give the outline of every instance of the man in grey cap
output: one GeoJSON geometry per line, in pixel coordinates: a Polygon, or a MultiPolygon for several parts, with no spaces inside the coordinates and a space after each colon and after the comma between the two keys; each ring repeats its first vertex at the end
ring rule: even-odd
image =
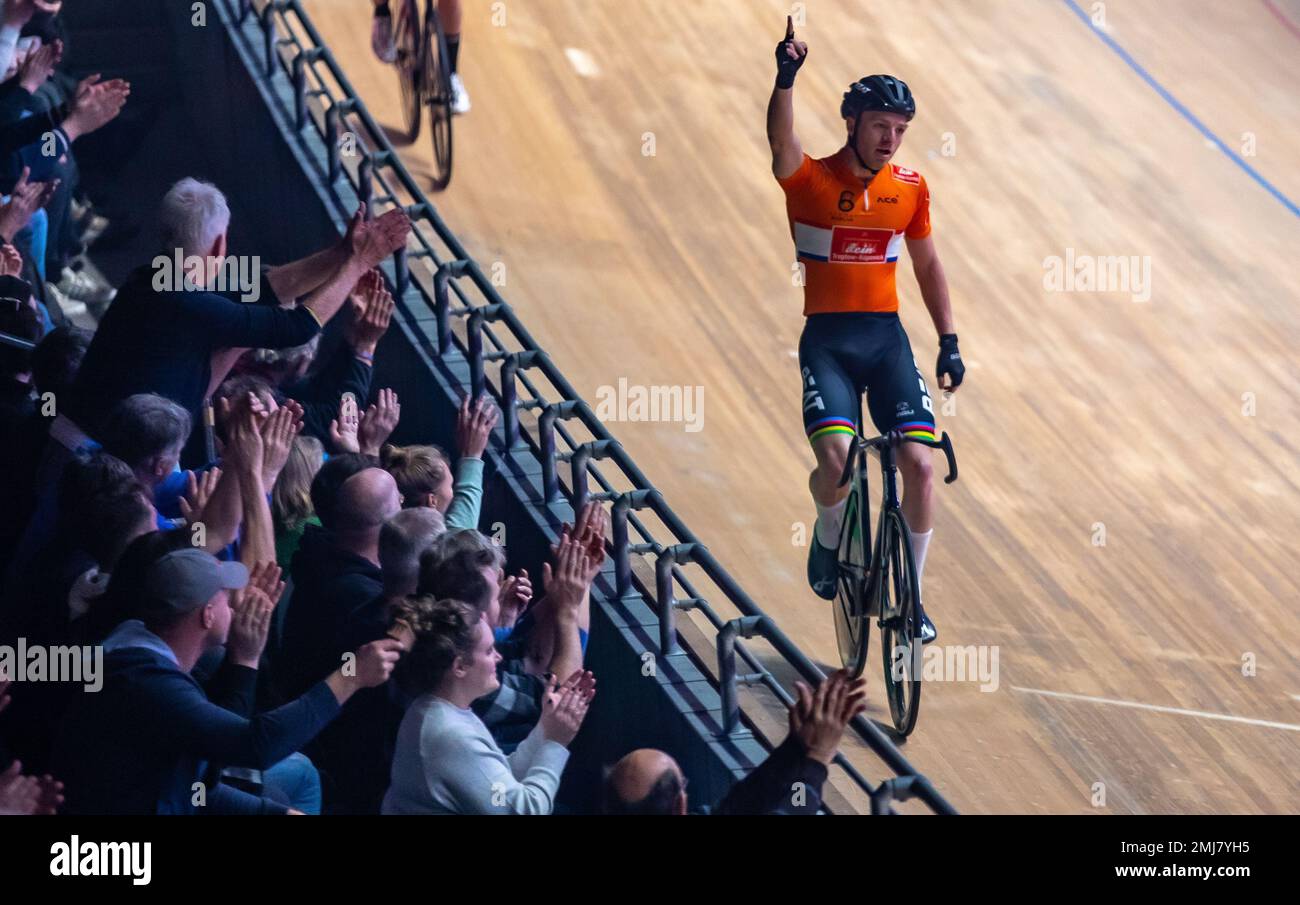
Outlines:
{"type": "Polygon", "coordinates": [[[53,760],[68,790],[66,813],[286,813],[286,807],[210,781],[213,766],[235,766],[266,770],[296,752],[336,716],[344,702],[359,689],[385,683],[403,648],[393,638],[372,642],[344,659],[343,667],[314,685],[302,697],[270,712],[252,715],[258,666],[274,606],[284,586],[273,563],[259,564],[250,572],[242,564],[219,561],[202,550],[175,547],[175,541],[157,533],[139,538],[123,556],[127,571],[119,570],[136,596],[136,618],[126,620],[105,641],[103,690],[84,694],[65,722],[53,760]],[[203,653],[224,644],[227,656],[209,684],[211,698],[189,673],[203,653]]]}
{"type": "MultiPolygon", "coordinates": [[[[242,563],[221,561],[202,550],[188,547],[167,553],[157,560],[145,575],[142,598],[136,612],[137,618],[125,622],[105,641],[106,654],[125,646],[152,648],[173,660],[184,672],[190,672],[201,656],[211,648],[228,644],[227,661],[255,669],[266,638],[258,639],[255,631],[245,634],[243,621],[231,638],[233,614],[229,592],[245,589],[249,582],[249,571],[242,563]]],[[[243,595],[247,602],[255,602],[257,594],[243,595]]]]}

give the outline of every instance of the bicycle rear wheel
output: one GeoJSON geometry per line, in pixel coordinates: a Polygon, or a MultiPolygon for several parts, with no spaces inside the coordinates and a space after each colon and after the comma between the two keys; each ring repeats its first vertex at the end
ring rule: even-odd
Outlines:
{"type": "Polygon", "coordinates": [[[921,637],[919,593],[915,564],[906,525],[900,512],[891,510],[885,513],[881,528],[881,574],[875,588],[878,599],[886,693],[895,729],[902,736],[908,736],[915,726],[919,712],[921,689],[921,637]]]}
{"type": "Polygon", "coordinates": [[[453,98],[449,60],[444,34],[441,29],[436,10],[431,9],[425,24],[425,61],[424,80],[430,112],[434,170],[433,185],[434,190],[443,190],[450,183],[452,164],[452,102],[453,98]]]}
{"type": "Polygon", "coordinates": [[[395,45],[397,49],[397,59],[394,65],[398,73],[401,91],[401,102],[404,122],[409,139],[413,141],[418,137],[421,126],[421,99],[423,72],[421,64],[420,35],[417,0],[397,0],[392,12],[395,45]]]}
{"type": "Polygon", "coordinates": [[[861,675],[866,665],[869,643],[870,620],[866,611],[868,578],[870,567],[870,549],[869,512],[864,504],[865,496],[860,470],[855,470],[844,508],[844,517],[838,551],[839,569],[837,592],[834,604],[835,629],[842,664],[855,678],[861,675]]]}

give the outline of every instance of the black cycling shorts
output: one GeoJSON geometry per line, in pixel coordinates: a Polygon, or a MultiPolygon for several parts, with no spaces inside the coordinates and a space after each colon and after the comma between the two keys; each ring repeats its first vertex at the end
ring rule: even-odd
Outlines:
{"type": "Polygon", "coordinates": [[[897,429],[905,434],[933,440],[935,428],[933,404],[924,378],[916,365],[909,341],[897,313],[819,313],[808,317],[799,343],[799,359],[803,383],[803,416],[805,431],[810,443],[820,437],[835,434],[854,435],[859,414],[861,394],[865,391],[871,420],[881,434],[897,429]]]}

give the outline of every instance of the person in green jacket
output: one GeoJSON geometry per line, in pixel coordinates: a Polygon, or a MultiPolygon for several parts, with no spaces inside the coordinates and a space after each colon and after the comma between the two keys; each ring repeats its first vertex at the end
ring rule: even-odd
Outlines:
{"type": "Polygon", "coordinates": [[[292,561],[307,525],[321,525],[312,508],[310,490],[313,479],[323,464],[323,447],[319,440],[311,436],[301,435],[296,437],[286,463],[274,485],[271,496],[277,565],[288,575],[292,561]]]}

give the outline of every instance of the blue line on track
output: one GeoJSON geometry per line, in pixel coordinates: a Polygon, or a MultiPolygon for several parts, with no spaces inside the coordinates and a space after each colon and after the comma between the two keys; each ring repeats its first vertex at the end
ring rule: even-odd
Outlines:
{"type": "Polygon", "coordinates": [[[1300,207],[1271,183],[1219,138],[1181,102],[1164,87],[1115,40],[1096,26],[1075,0],[1062,0],[1091,31],[1096,35],[1148,84],[1152,89],[1227,157],[1288,209],[1294,215],[1300,218],[1300,207]]]}

